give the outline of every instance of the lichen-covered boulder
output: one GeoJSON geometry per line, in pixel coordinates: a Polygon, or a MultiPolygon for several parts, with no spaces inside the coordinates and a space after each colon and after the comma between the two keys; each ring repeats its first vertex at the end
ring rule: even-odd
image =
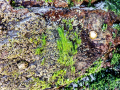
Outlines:
{"type": "MultiPolygon", "coordinates": [[[[86,73],[86,69],[91,75],[91,68],[87,69],[97,60],[100,64],[96,63],[94,64],[100,66],[95,70],[99,70],[103,61],[97,59],[102,58],[103,60],[103,55],[109,54],[119,42],[119,38],[114,39],[112,34],[113,30],[112,25],[115,21],[116,16],[115,15],[110,12],[106,12],[101,10],[93,10],[93,11],[77,9],[65,9],[61,10],[60,9],[56,10],[51,10],[45,13],[44,15],[36,14],[32,12],[28,12],[13,22],[8,22],[8,25],[12,24],[15,26],[9,30],[13,31],[17,31],[16,37],[12,37],[9,35],[13,33],[8,33],[8,37],[1,36],[3,41],[7,39],[10,39],[5,43],[4,43],[0,49],[0,58],[1,62],[0,63],[1,67],[0,74],[2,85],[1,89],[6,88],[13,89],[37,90],[48,89],[46,88],[52,89],[63,85],[69,84],[77,78],[81,78],[86,73]],[[95,33],[96,37],[92,38],[91,37],[91,32],[93,32],[92,37],[95,33]],[[8,81],[7,85],[5,81],[8,81]]],[[[14,12],[20,13],[18,10],[14,12]]],[[[1,18],[5,18],[4,16],[1,18]]],[[[2,41],[0,41],[0,45],[1,43],[2,41]]],[[[11,10],[10,12],[14,11],[11,10]]]]}

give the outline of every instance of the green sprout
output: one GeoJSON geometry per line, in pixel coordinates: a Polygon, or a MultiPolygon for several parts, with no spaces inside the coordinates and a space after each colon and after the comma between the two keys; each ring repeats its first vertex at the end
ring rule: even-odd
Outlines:
{"type": "Polygon", "coordinates": [[[116,36],[116,35],[113,31],[112,34],[114,39],[116,36]]]}
{"type": "Polygon", "coordinates": [[[72,66],[74,63],[73,58],[73,54],[74,56],[77,52],[77,44],[80,44],[81,43],[81,39],[79,40],[78,41],[78,37],[76,33],[75,32],[76,38],[75,39],[76,43],[73,44],[72,41],[71,42],[68,38],[67,40],[67,34],[64,34],[64,28],[62,27],[61,29],[60,27],[57,29],[59,34],[60,38],[61,39],[57,40],[57,46],[59,51],[60,57],[58,60],[59,63],[66,66],[72,66]]]}
{"type": "Polygon", "coordinates": [[[58,79],[56,83],[58,85],[64,85],[64,80],[63,82],[64,78],[63,76],[66,74],[66,70],[57,70],[59,71],[54,72],[53,77],[52,75],[51,79],[54,80],[58,79]]]}
{"type": "Polygon", "coordinates": [[[73,23],[74,19],[75,18],[73,18],[68,20],[66,19],[62,19],[62,22],[66,24],[66,28],[68,26],[70,31],[71,30],[73,29],[72,21],[73,23]]]}
{"type": "Polygon", "coordinates": [[[107,24],[103,24],[102,29],[102,30],[104,33],[107,28],[107,24]]]}
{"type": "Polygon", "coordinates": [[[45,83],[47,82],[41,80],[38,78],[32,77],[33,81],[31,81],[31,83],[35,83],[34,84],[30,90],[38,90],[42,89],[42,90],[47,88],[50,87],[49,83],[45,83]]]}
{"type": "Polygon", "coordinates": [[[45,59],[44,57],[41,63],[41,65],[44,65],[45,61],[45,59]]]}

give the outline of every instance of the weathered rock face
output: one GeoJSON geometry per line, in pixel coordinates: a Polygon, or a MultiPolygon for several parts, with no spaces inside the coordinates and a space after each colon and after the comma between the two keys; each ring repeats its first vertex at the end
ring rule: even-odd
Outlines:
{"type": "MultiPolygon", "coordinates": [[[[106,53],[109,53],[112,48],[119,44],[120,39],[118,37],[115,39],[112,38],[112,32],[114,31],[111,26],[115,21],[116,16],[112,13],[99,10],[88,11],[79,9],[65,9],[61,10],[53,10],[49,11],[42,16],[36,15],[33,13],[25,11],[25,15],[24,14],[22,19],[17,19],[20,21],[15,21],[14,26],[13,28],[9,28],[11,29],[9,30],[18,31],[17,37],[13,38],[8,42],[0,48],[0,61],[1,59],[0,66],[0,72],[1,82],[7,80],[6,81],[10,82],[6,84],[3,82],[3,88],[11,87],[10,89],[14,87],[15,89],[19,89],[23,88],[27,90],[31,88],[34,89],[41,89],[50,87],[54,87],[57,85],[62,85],[67,84],[68,80],[70,80],[70,82],[81,75],[82,74],[84,74],[85,70],[96,60],[106,53]],[[60,63],[58,61],[60,54],[57,45],[60,38],[59,34],[57,29],[60,24],[64,27],[64,32],[69,45],[70,41],[71,41],[74,45],[76,41],[75,38],[80,37],[78,38],[82,40],[82,44],[77,46],[77,53],[74,55],[70,53],[64,54],[69,57],[67,61],[67,62],[64,61],[60,63]],[[97,37],[95,39],[91,39],[89,34],[92,30],[93,31],[97,33],[97,37]],[[73,66],[71,71],[71,65],[67,66],[64,64],[60,64],[62,63],[68,63],[70,62],[73,61],[73,66]],[[103,24],[107,24],[108,26],[105,31],[106,32],[102,31],[102,28],[103,24]],[[31,78],[32,77],[36,77],[40,78],[38,80],[31,78]],[[108,45],[111,40],[112,45],[108,45]],[[6,79],[4,79],[4,74],[6,77],[6,79]],[[83,73],[78,73],[81,71],[83,73]]],[[[28,9],[15,10],[11,9],[9,12],[21,13],[28,9]]],[[[0,19],[5,18],[3,15],[0,19]]],[[[4,41],[5,37],[1,36],[4,41]]],[[[62,56],[66,59],[68,57],[62,56]]],[[[8,22],[8,25],[10,25],[10,22],[8,22]]],[[[4,11],[4,7],[2,10],[4,11]]]]}
{"type": "MultiPolygon", "coordinates": [[[[77,0],[70,0],[72,1],[68,0],[70,1],[64,0],[53,0],[49,1],[51,0],[46,1],[42,0],[41,1],[37,1],[23,0],[24,1],[20,0],[19,1],[15,1],[16,6],[18,6],[23,5],[24,7],[31,6],[32,7],[33,6],[37,7],[46,6],[55,6],[56,8],[60,7],[64,8],[69,6],[71,3],[75,6],[79,6],[84,2],[90,3],[88,2],[93,3],[97,0],[91,0],[91,2],[88,0],[81,0],[75,1],[77,0]]],[[[11,3],[12,3],[12,2],[11,1],[11,3]]]]}
{"type": "MultiPolygon", "coordinates": [[[[44,15],[48,19],[50,18],[51,21],[55,21],[60,22],[62,21],[62,18],[75,18],[74,21],[76,20],[80,23],[77,24],[78,27],[80,25],[81,27],[79,28],[81,33],[79,34],[82,40],[82,43],[80,47],[78,47],[78,54],[76,56],[77,62],[76,60],[75,67],[76,65],[76,70],[78,70],[78,71],[88,66],[89,66],[89,64],[93,62],[98,58],[102,56],[103,54],[108,53],[111,51],[115,44],[114,43],[114,39],[112,38],[112,34],[113,30],[111,26],[112,26],[113,22],[115,22],[116,18],[116,16],[114,14],[110,13],[100,10],[86,11],[78,9],[69,10],[65,9],[67,10],[56,10],[50,11],[44,15]],[[97,37],[95,39],[91,39],[89,34],[91,31],[95,31],[97,33],[97,37]],[[104,24],[107,24],[108,26],[105,31],[102,31],[102,28],[104,24]],[[112,45],[110,47],[110,43],[111,41],[112,45]],[[80,64],[84,63],[83,64],[83,65],[80,64]],[[79,66],[78,64],[79,62],[79,66]]],[[[65,28],[66,30],[68,29],[66,28],[65,28]]],[[[116,41],[118,40],[117,38],[116,41]]]]}

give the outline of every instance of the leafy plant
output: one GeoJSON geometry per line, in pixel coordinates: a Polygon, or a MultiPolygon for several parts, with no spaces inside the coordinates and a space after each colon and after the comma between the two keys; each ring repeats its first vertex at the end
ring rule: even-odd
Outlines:
{"type": "Polygon", "coordinates": [[[113,28],[117,29],[118,31],[117,35],[118,34],[120,34],[120,24],[113,24],[113,28]]]}
{"type": "Polygon", "coordinates": [[[119,53],[115,53],[115,51],[113,51],[113,56],[111,60],[111,65],[113,65],[117,64],[117,66],[120,60],[120,54],[119,53]]]}
{"type": "Polygon", "coordinates": [[[109,10],[113,11],[115,14],[120,16],[120,0],[105,0],[105,4],[106,2],[105,7],[108,11],[109,10]]]}
{"type": "Polygon", "coordinates": [[[120,87],[120,80],[118,76],[115,76],[109,73],[106,73],[105,70],[103,70],[101,71],[95,75],[95,80],[91,82],[89,79],[88,86],[89,84],[89,89],[91,90],[95,89],[96,90],[106,90],[104,89],[109,90],[119,89],[120,87]]]}
{"type": "Polygon", "coordinates": [[[104,33],[107,28],[107,24],[103,24],[102,29],[102,30],[104,33]]]}
{"type": "Polygon", "coordinates": [[[64,78],[62,77],[66,74],[66,70],[59,70],[55,72],[54,71],[53,77],[52,75],[51,79],[54,80],[58,79],[56,83],[58,85],[63,85],[64,83],[63,82],[64,78]]]}
{"type": "Polygon", "coordinates": [[[116,35],[113,31],[112,34],[114,39],[116,36],[116,35]]]}
{"type": "Polygon", "coordinates": [[[58,60],[59,63],[66,66],[72,66],[74,63],[73,59],[73,55],[77,53],[77,46],[78,42],[80,45],[81,41],[82,40],[78,40],[78,36],[75,34],[77,39],[77,43],[76,42],[73,46],[73,43],[68,39],[67,38],[67,34],[64,34],[64,28],[62,27],[61,29],[60,27],[57,29],[59,34],[60,38],[61,39],[57,40],[57,46],[59,50],[60,58],[58,60]]]}
{"type": "Polygon", "coordinates": [[[73,18],[68,20],[66,19],[62,19],[62,22],[66,24],[66,27],[68,27],[70,31],[71,30],[73,29],[72,21],[73,23],[74,19],[75,18],[73,18]]]}
{"type": "Polygon", "coordinates": [[[33,84],[31,90],[38,90],[42,89],[42,90],[47,88],[50,87],[49,83],[45,83],[47,82],[41,80],[37,77],[38,78],[32,77],[33,81],[30,82],[34,84],[34,86],[33,84]]]}
{"type": "Polygon", "coordinates": [[[65,36],[64,33],[64,28],[62,27],[61,29],[60,27],[56,30],[58,30],[60,38],[61,39],[57,40],[57,46],[59,50],[60,58],[58,60],[59,63],[66,66],[70,66],[69,65],[74,63],[72,57],[70,57],[70,54],[72,54],[73,46],[71,41],[66,38],[67,34],[65,36]]]}

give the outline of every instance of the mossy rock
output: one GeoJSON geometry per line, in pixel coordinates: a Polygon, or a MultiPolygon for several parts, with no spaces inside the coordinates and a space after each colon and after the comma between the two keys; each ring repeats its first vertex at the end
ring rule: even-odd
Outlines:
{"type": "MultiPolygon", "coordinates": [[[[58,22],[54,22],[50,19],[48,18],[49,23],[46,20],[46,14],[45,19],[44,17],[35,15],[31,16],[31,19],[25,22],[20,21],[15,27],[19,32],[17,37],[16,38],[12,38],[8,43],[3,46],[2,47],[1,56],[0,58],[5,61],[3,61],[5,68],[2,75],[10,76],[12,77],[7,79],[10,80],[10,83],[8,83],[8,87],[11,87],[11,83],[12,84],[16,85],[15,89],[21,89],[22,87],[27,90],[27,89],[36,90],[51,88],[58,88],[56,87],[67,85],[76,80],[90,74],[97,72],[101,69],[101,65],[106,58],[101,57],[112,51],[111,46],[108,45],[108,41],[113,40],[111,37],[111,33],[108,28],[105,33],[102,30],[102,25],[104,24],[102,16],[97,14],[94,12],[88,14],[90,15],[85,17],[80,18],[76,16],[77,17],[72,18],[66,17],[62,17],[58,22]],[[27,62],[27,67],[21,70],[17,67],[17,63],[23,61],[27,62]],[[92,32],[90,31],[95,31],[98,35],[96,39],[91,39],[89,36],[89,32],[92,32]],[[13,78],[16,82],[12,82],[13,78]],[[110,37],[106,39],[107,35],[108,36],[110,37]],[[99,41],[101,41],[99,43],[95,43],[99,41]],[[93,64],[92,68],[90,66],[93,64]],[[34,65],[33,69],[32,65],[34,65]]],[[[78,15],[76,11],[75,14],[78,15]]],[[[71,12],[75,11],[73,10],[74,11],[69,11],[71,12]]],[[[68,14],[67,12],[64,13],[68,14]]]]}

